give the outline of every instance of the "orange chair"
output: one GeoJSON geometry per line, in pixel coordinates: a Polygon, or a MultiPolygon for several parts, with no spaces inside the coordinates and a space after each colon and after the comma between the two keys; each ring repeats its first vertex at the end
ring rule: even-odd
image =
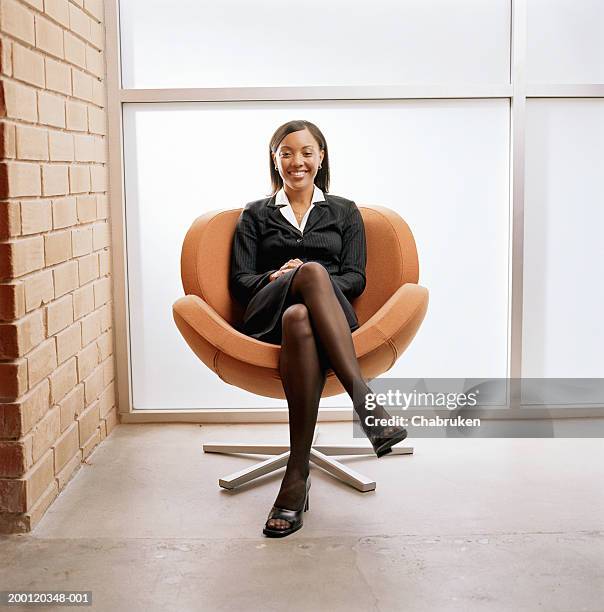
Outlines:
{"type": "MultiPolygon", "coordinates": [[[[193,352],[225,382],[261,396],[285,399],[278,366],[280,346],[263,342],[239,332],[232,326],[241,321],[244,310],[231,295],[228,287],[232,238],[241,209],[211,211],[197,218],[186,234],[181,254],[181,273],[185,296],[173,303],[173,314],[176,325],[193,352]]],[[[417,284],[419,272],[416,244],[409,227],[397,213],[380,206],[359,206],[365,227],[367,247],[366,288],[353,304],[360,326],[352,335],[355,350],[363,376],[370,380],[388,371],[413,339],[427,311],[428,290],[417,284]]],[[[204,444],[204,452],[230,452],[272,454],[276,456],[269,460],[220,480],[220,487],[232,488],[287,464],[289,445],[204,444]]],[[[375,489],[375,483],[332,459],[327,455],[374,454],[371,446],[319,446],[315,444],[317,432],[316,428],[310,460],[361,491],[375,489]]],[[[323,397],[329,397],[346,392],[331,369],[327,373],[323,397]]],[[[391,454],[410,454],[414,449],[394,447],[391,454]]]]}

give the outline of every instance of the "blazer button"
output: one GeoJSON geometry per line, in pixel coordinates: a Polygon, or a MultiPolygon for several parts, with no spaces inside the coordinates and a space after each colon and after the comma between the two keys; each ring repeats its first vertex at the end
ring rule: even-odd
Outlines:
{"type": "Polygon", "coordinates": [[[298,243],[299,243],[303,240],[300,238],[299,238],[295,241],[298,243]]]}

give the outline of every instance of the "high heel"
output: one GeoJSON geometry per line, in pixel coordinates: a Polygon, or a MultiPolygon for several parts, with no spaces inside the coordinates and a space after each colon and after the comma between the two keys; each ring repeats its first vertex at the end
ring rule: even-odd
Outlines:
{"type": "MultiPolygon", "coordinates": [[[[363,419],[360,419],[361,426],[365,434],[371,443],[378,458],[383,456],[391,452],[393,446],[407,437],[407,431],[405,428],[396,426],[366,425],[363,419]]],[[[386,413],[388,418],[391,416],[386,413]]]]}
{"type": "Polygon", "coordinates": [[[300,510],[290,510],[273,506],[269,514],[263,530],[264,535],[271,537],[284,537],[300,529],[303,525],[303,513],[309,509],[309,492],[311,484],[310,474],[306,481],[306,490],[304,503],[300,510]],[[266,525],[270,519],[280,519],[290,522],[290,527],[283,529],[270,528],[266,525]]]}
{"type": "Polygon", "coordinates": [[[407,437],[407,430],[402,427],[385,427],[373,426],[377,428],[372,433],[371,431],[366,435],[370,441],[377,456],[379,458],[391,452],[393,446],[407,437]],[[388,435],[384,435],[386,430],[391,430],[392,433],[388,435]]]}

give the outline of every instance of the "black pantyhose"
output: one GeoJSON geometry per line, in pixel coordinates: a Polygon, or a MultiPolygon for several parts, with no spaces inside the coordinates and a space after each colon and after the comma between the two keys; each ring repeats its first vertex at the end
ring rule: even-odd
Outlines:
{"type": "MultiPolygon", "coordinates": [[[[353,401],[358,401],[354,408],[361,420],[368,414],[373,414],[377,417],[389,416],[381,406],[368,413],[360,399],[371,390],[363,379],[355,353],[349,324],[334,291],[328,274],[324,267],[312,261],[300,266],[290,286],[287,303],[293,303],[284,312],[282,319],[282,346],[280,356],[280,372],[289,410],[290,456],[275,506],[295,510],[302,508],[305,494],[305,481],[309,471],[309,456],[321,395],[325,382],[326,369],[330,366],[353,401]]],[[[289,527],[289,522],[281,519],[269,519],[267,526],[274,529],[283,529],[289,527]]]]}

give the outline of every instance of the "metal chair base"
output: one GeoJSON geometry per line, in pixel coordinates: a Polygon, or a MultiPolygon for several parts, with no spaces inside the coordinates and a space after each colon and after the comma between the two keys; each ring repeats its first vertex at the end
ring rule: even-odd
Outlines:
{"type": "MultiPolygon", "coordinates": [[[[272,455],[272,457],[219,479],[219,486],[226,489],[233,489],[266,474],[270,473],[286,465],[290,454],[289,445],[275,444],[216,443],[203,444],[204,452],[213,453],[239,453],[272,455]]],[[[331,457],[335,455],[375,455],[373,448],[369,445],[326,445],[316,444],[319,428],[315,427],[310,454],[310,461],[344,483],[362,492],[375,490],[377,482],[357,472],[331,457]]],[[[413,454],[413,447],[394,446],[388,455],[408,455],[413,454]]]]}

